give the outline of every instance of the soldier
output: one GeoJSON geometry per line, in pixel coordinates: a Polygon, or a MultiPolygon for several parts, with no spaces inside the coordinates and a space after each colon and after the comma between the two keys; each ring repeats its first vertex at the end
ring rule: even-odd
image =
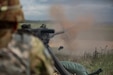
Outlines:
{"type": "Polygon", "coordinates": [[[52,64],[50,55],[44,47],[41,41],[33,36],[28,34],[23,34],[23,36],[20,35],[16,33],[17,28],[19,23],[20,22],[24,21],[24,17],[19,0],[0,0],[0,33],[0,75],[51,75],[53,72],[52,64]]]}

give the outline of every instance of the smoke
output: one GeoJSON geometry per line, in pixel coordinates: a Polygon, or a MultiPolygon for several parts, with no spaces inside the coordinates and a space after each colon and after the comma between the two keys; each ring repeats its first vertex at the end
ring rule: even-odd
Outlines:
{"type": "MultiPolygon", "coordinates": [[[[58,5],[54,5],[56,6],[52,6],[50,9],[50,14],[53,19],[61,26],[63,31],[65,32],[62,36],[62,40],[63,38],[64,42],[70,51],[71,50],[76,50],[77,45],[76,38],[78,34],[82,31],[89,29],[90,29],[90,28],[93,24],[94,20],[93,15],[91,13],[85,14],[81,16],[79,16],[74,19],[73,20],[69,19],[70,18],[66,15],[65,10],[63,7],[64,6],[58,5]]],[[[73,16],[75,16],[74,14],[73,16]]]]}

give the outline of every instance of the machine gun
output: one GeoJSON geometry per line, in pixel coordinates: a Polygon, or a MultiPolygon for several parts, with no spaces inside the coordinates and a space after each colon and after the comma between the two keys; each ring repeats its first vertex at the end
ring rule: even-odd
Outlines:
{"type": "Polygon", "coordinates": [[[42,40],[42,41],[50,54],[54,62],[54,64],[57,70],[60,74],[61,75],[69,75],[69,74],[60,63],[58,59],[54,54],[52,51],[52,50],[48,43],[49,43],[50,38],[51,38],[58,34],[64,33],[65,32],[61,32],[55,33],[55,30],[54,29],[50,29],[46,28],[46,25],[44,24],[41,25],[40,28],[34,29],[32,29],[30,24],[25,24],[20,27],[22,28],[18,30],[18,33],[21,34],[26,33],[31,34],[37,37],[41,40],[42,40]]]}
{"type": "Polygon", "coordinates": [[[63,33],[64,33],[64,31],[58,32],[56,34],[54,29],[48,29],[45,24],[43,24],[39,27],[41,28],[32,29],[30,24],[23,24],[21,27],[21,29],[18,29],[18,33],[21,34],[25,33],[34,35],[35,36],[39,38],[44,44],[44,45],[48,45],[49,42],[51,38],[55,36],[56,35],[63,33]]]}

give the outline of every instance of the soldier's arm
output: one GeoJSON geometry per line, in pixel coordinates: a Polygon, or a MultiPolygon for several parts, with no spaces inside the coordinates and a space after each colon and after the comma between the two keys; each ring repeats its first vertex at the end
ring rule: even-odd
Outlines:
{"type": "Polygon", "coordinates": [[[40,40],[36,38],[32,37],[32,43],[31,41],[32,46],[30,54],[31,60],[31,67],[32,73],[35,73],[37,75],[52,75],[53,71],[52,61],[50,55],[49,54],[40,40]]]}

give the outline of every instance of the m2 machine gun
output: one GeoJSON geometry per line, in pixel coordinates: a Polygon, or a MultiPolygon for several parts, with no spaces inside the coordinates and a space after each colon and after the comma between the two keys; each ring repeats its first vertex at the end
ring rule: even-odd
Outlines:
{"type": "Polygon", "coordinates": [[[26,33],[31,34],[37,37],[41,40],[42,40],[42,41],[50,54],[54,62],[54,64],[57,70],[60,74],[61,75],[69,75],[69,73],[64,69],[63,65],[61,65],[58,59],[54,54],[52,51],[52,50],[48,43],[49,43],[50,39],[51,38],[56,35],[59,34],[64,33],[62,32],[55,33],[55,30],[54,29],[50,29],[46,28],[46,25],[44,24],[41,25],[40,28],[34,29],[32,29],[30,24],[24,24],[20,27],[22,28],[18,30],[18,33],[21,34],[26,33]]]}

